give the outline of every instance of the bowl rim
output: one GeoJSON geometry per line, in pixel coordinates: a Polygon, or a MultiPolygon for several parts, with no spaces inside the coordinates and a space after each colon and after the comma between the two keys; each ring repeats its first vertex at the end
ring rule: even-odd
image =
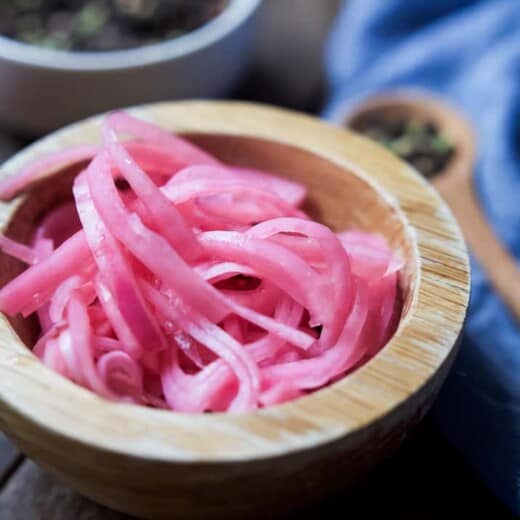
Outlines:
{"type": "MultiPolygon", "coordinates": [[[[71,441],[105,452],[141,459],[175,463],[225,463],[280,456],[334,442],[377,422],[402,406],[426,387],[445,363],[452,358],[465,318],[469,297],[469,265],[466,247],[459,229],[450,211],[432,186],[406,164],[370,140],[311,117],[282,109],[240,102],[208,102],[187,101],[147,105],[130,109],[132,113],[174,131],[192,133],[216,133],[265,139],[306,150],[352,172],[376,190],[409,226],[406,231],[414,247],[418,272],[413,300],[395,335],[381,352],[360,368],[336,383],[295,401],[242,414],[186,414],[109,402],[63,378],[44,366],[20,341],[4,315],[0,316],[0,418],[14,415],[27,421],[37,430],[55,438],[71,441]],[[389,376],[390,369],[400,377],[389,376]],[[436,225],[425,225],[425,218],[436,225]]],[[[26,160],[71,144],[98,142],[100,115],[56,131],[13,157],[2,167],[4,174],[14,173],[26,160]]],[[[11,214],[23,200],[23,196],[0,206],[0,230],[5,227],[11,214]]]]}
{"type": "Polygon", "coordinates": [[[89,72],[138,68],[168,61],[189,55],[212,45],[234,31],[251,17],[260,4],[262,0],[230,0],[229,5],[217,16],[198,28],[178,37],[161,41],[157,43],[128,49],[94,52],[85,52],[47,49],[25,43],[0,35],[0,60],[40,68],[89,72]]]}

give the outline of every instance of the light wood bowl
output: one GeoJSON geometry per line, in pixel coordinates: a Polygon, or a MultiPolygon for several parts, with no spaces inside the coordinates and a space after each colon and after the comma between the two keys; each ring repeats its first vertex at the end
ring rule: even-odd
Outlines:
{"type": "MultiPolygon", "coordinates": [[[[467,308],[469,276],[466,248],[450,212],[434,190],[409,167],[373,142],[306,116],[277,109],[241,103],[185,102],[140,107],[131,111],[176,132],[182,132],[225,161],[267,169],[307,184],[310,193],[307,207],[314,217],[335,229],[358,228],[381,233],[407,262],[400,281],[405,303],[403,317],[396,335],[374,359],[337,383],[304,398],[286,404],[240,415],[224,414],[189,415],[108,402],[79,387],[44,367],[25,346],[34,340],[36,329],[32,321],[0,319],[0,426],[26,454],[85,495],[112,508],[146,518],[267,518],[300,507],[360,478],[383,457],[392,452],[427,411],[451,366],[467,308]]],[[[51,176],[33,191],[0,208],[0,225],[10,236],[26,240],[40,214],[51,205],[68,196],[72,175],[80,169],[78,165],[51,176]]],[[[93,118],[56,132],[11,159],[3,168],[8,175],[32,157],[73,144],[98,142],[100,118],[93,118]]],[[[11,258],[0,256],[0,283],[5,283],[23,268],[11,258]]]]}

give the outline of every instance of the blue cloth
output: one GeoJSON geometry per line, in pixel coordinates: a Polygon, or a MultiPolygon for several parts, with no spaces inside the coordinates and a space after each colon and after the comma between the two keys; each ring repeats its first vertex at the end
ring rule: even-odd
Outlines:
{"type": "MultiPolygon", "coordinates": [[[[520,258],[520,0],[347,0],[338,16],[329,41],[326,54],[327,72],[331,87],[331,98],[324,115],[329,118],[342,106],[355,103],[375,91],[398,87],[427,89],[458,105],[474,124],[480,144],[476,180],[476,187],[481,203],[499,236],[516,258],[520,258]]],[[[499,299],[491,290],[481,269],[472,258],[472,294],[469,315],[460,354],[434,409],[434,414],[443,432],[468,460],[496,495],[514,511],[520,515],[520,329],[499,299]]]]}

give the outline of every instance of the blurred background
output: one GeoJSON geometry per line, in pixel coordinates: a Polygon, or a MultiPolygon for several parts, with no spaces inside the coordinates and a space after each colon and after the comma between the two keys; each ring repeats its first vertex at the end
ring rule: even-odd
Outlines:
{"type": "MultiPolygon", "coordinates": [[[[147,48],[151,24],[139,17],[154,3],[138,0],[119,2],[129,28],[143,40],[115,34],[113,17],[101,0],[93,0],[80,19],[67,17],[67,9],[84,8],[82,2],[49,2],[63,14],[51,23],[42,9],[45,0],[0,0],[0,51],[0,161],[7,158],[41,134],[80,117],[119,106],[172,98],[211,97],[259,101],[307,112],[340,124],[371,96],[396,92],[416,92],[448,102],[467,118],[477,139],[473,189],[486,217],[504,248],[518,261],[520,254],[520,154],[520,1],[511,0],[232,0],[219,17],[211,14],[198,30],[198,23],[179,18],[186,25],[175,39],[147,48]],[[109,47],[93,52],[88,46],[94,39],[109,47]],[[110,50],[119,45],[131,48],[123,54],[110,50]],[[22,13],[18,18],[12,4],[18,2],[22,13]],[[69,50],[85,52],[81,60],[69,50]]],[[[305,517],[350,517],[431,518],[479,515],[484,518],[513,518],[520,515],[520,338],[517,320],[495,291],[478,260],[472,256],[473,293],[469,317],[459,357],[432,413],[397,454],[357,488],[343,493],[307,512],[305,517]]],[[[86,501],[23,458],[4,438],[0,437],[0,518],[8,520],[79,518],[125,518],[86,501]]],[[[434,124],[414,126],[399,120],[397,126],[375,118],[362,121],[356,129],[376,138],[428,176],[448,165],[454,154],[453,144],[434,124]]],[[[204,6],[208,0],[183,1],[183,9],[204,6]]],[[[160,38],[173,38],[171,27],[167,30],[160,38]]]]}

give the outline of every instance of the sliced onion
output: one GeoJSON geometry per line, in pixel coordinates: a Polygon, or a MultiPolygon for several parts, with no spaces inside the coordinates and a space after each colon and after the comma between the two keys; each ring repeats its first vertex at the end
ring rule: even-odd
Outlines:
{"type": "Polygon", "coordinates": [[[7,199],[62,168],[88,160],[88,166],[74,178],[72,199],[50,209],[37,224],[28,245],[0,236],[0,250],[26,263],[29,267],[0,290],[0,310],[10,315],[37,313],[42,332],[32,351],[52,370],[107,399],[185,412],[240,412],[293,400],[340,379],[379,352],[397,328],[402,305],[399,289],[399,272],[404,265],[382,237],[354,230],[336,234],[298,209],[306,194],[305,186],[264,171],[225,164],[182,138],[119,111],[104,119],[101,146],[84,146],[40,158],[0,184],[0,198],[7,199]]]}

